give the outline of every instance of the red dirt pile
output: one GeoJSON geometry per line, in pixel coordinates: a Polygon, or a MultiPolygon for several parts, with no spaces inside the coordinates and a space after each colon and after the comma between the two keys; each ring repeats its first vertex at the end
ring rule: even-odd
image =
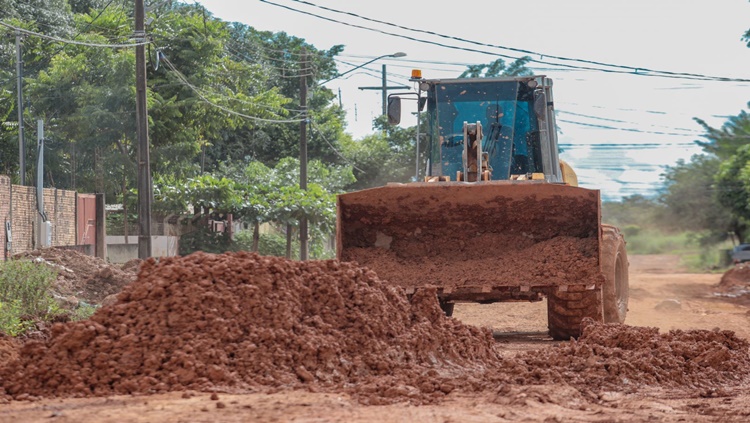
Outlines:
{"type": "Polygon", "coordinates": [[[645,386],[707,388],[738,386],[750,373],[749,344],[726,331],[672,331],[660,335],[656,329],[588,322],[579,340],[503,358],[488,329],[475,328],[445,317],[439,309],[434,288],[420,290],[408,301],[403,290],[383,282],[370,270],[334,260],[298,262],[244,252],[215,255],[198,253],[185,257],[145,261],[136,280],[121,292],[115,304],[101,308],[87,321],[54,324],[50,339],[26,341],[19,354],[6,342],[9,360],[0,366],[0,396],[18,399],[159,392],[190,389],[235,391],[301,388],[350,393],[362,403],[380,404],[407,400],[416,403],[438,401],[451,391],[504,393],[510,385],[569,384],[583,392],[630,389],[645,386]]]}
{"type": "Polygon", "coordinates": [[[719,284],[719,288],[724,291],[742,290],[746,290],[750,288],[750,262],[746,263],[741,263],[734,266],[724,273],[719,284]]]}
{"type": "Polygon", "coordinates": [[[635,390],[643,386],[657,386],[665,388],[682,388],[711,389],[734,386],[746,381],[750,370],[750,342],[737,337],[732,331],[674,330],[660,335],[657,328],[595,323],[589,318],[579,341],[572,341],[553,348],[529,352],[517,357],[537,372],[534,377],[556,381],[567,381],[570,385],[596,390],[635,390]]]}
{"type": "Polygon", "coordinates": [[[346,388],[356,383],[363,393],[383,397],[418,396],[420,391],[406,386],[391,377],[412,381],[426,376],[419,390],[441,396],[454,388],[436,376],[500,361],[489,330],[466,326],[441,314],[434,291],[425,290],[408,301],[402,290],[382,283],[372,271],[336,261],[297,262],[242,252],[217,255],[198,253],[185,257],[150,260],[142,264],[137,281],[125,288],[114,305],[103,307],[88,321],[56,324],[48,341],[29,341],[23,347],[20,361],[9,364],[0,374],[6,392],[17,399],[32,396],[82,396],[155,392],[190,389],[251,389],[265,387],[293,387],[303,385],[346,388]],[[379,375],[390,379],[379,382],[379,375]]]}
{"type": "Polygon", "coordinates": [[[119,293],[124,287],[136,279],[138,264],[141,260],[132,260],[121,267],[117,265],[110,264],[99,258],[87,255],[74,250],[58,248],[44,248],[16,255],[13,258],[30,259],[46,265],[57,272],[58,276],[53,286],[56,295],[63,297],[71,297],[92,304],[100,304],[107,296],[119,293]]]}
{"type": "Polygon", "coordinates": [[[20,342],[14,338],[4,334],[0,331],[0,363],[7,363],[14,360],[18,359],[18,353],[20,342]]]}
{"type": "Polygon", "coordinates": [[[560,236],[540,242],[520,235],[486,233],[474,236],[472,240],[456,244],[454,237],[430,237],[426,239],[413,236],[392,244],[390,249],[378,248],[349,248],[343,258],[376,269],[378,276],[406,288],[422,286],[427,283],[443,287],[454,287],[467,285],[482,286],[525,285],[544,286],[566,284],[582,284],[595,283],[600,280],[598,262],[597,239],[560,236]]]}

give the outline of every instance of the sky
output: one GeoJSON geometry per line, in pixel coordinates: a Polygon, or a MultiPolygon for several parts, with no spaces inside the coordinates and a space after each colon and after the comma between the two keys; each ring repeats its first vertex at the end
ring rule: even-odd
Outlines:
{"type": "MultiPolygon", "coordinates": [[[[324,85],[338,93],[347,115],[347,131],[357,139],[372,132],[372,120],[382,112],[381,91],[358,89],[381,85],[382,68],[385,64],[388,86],[414,86],[408,80],[411,69],[420,68],[425,78],[455,78],[470,64],[487,64],[504,55],[507,62],[528,54],[499,47],[530,51],[533,62],[528,65],[535,73],[553,78],[561,157],[576,170],[581,186],[601,190],[603,200],[617,200],[633,194],[654,195],[662,185],[661,176],[665,168],[702,151],[693,141],[702,139],[702,127],[693,120],[698,117],[714,127],[721,127],[728,118],[748,109],[750,82],[691,79],[683,75],[669,78],[644,75],[643,69],[750,80],[750,49],[741,38],[750,27],[750,3],[746,0],[720,0],[689,2],[682,0],[642,0],[614,1],[588,0],[496,1],[464,0],[449,7],[440,2],[309,0],[198,0],[215,16],[228,22],[240,22],[260,30],[283,31],[323,50],[342,44],[345,51],[336,59],[341,73],[381,56],[403,51],[405,58],[382,58],[324,85]],[[607,67],[592,62],[623,66],[607,67]],[[576,59],[563,61],[552,56],[576,59]]],[[[414,125],[406,118],[401,125],[414,125]]]]}

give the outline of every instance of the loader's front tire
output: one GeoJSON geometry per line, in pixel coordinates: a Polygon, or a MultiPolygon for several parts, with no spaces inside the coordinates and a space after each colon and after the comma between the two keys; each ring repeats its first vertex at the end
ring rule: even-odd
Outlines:
{"type": "Polygon", "coordinates": [[[583,287],[569,286],[567,291],[560,291],[555,287],[551,288],[547,295],[548,317],[548,325],[550,336],[556,340],[567,340],[571,338],[578,338],[581,334],[581,323],[584,318],[588,317],[598,322],[603,322],[602,289],[587,290],[583,287]]]}
{"type": "Polygon", "coordinates": [[[629,266],[624,239],[617,228],[607,225],[603,225],[602,240],[601,269],[605,279],[603,287],[603,299],[604,323],[623,323],[627,314],[629,291],[628,266],[629,266]]]}

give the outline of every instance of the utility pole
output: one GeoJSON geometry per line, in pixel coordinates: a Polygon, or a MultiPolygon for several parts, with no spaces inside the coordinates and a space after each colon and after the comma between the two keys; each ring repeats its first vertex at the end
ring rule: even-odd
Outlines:
{"type": "Polygon", "coordinates": [[[23,113],[24,110],[22,89],[23,81],[23,68],[21,46],[21,32],[16,29],[16,43],[17,61],[16,65],[17,75],[17,84],[18,134],[19,156],[19,175],[20,185],[25,186],[25,147],[24,136],[23,113]]]}
{"type": "MultiPolygon", "coordinates": [[[[307,190],[307,102],[307,58],[306,49],[302,48],[300,72],[301,76],[300,83],[300,106],[301,112],[300,133],[300,189],[307,190]]],[[[300,219],[299,225],[300,229],[300,260],[304,261],[308,259],[308,224],[306,216],[303,215],[300,219]]]]}
{"type": "Polygon", "coordinates": [[[388,91],[386,76],[386,65],[382,63],[382,75],[381,82],[382,104],[382,114],[383,116],[387,115],[387,105],[386,107],[387,99],[387,89],[388,91]]]}
{"type": "Polygon", "coordinates": [[[136,113],[138,152],[138,222],[139,226],[138,249],[138,257],[143,260],[152,256],[151,241],[151,206],[152,190],[150,164],[146,94],[147,81],[146,74],[145,47],[142,43],[146,41],[145,26],[145,17],[144,0],[135,0],[135,39],[138,44],[136,48],[136,113]]]}
{"type": "Polygon", "coordinates": [[[364,87],[359,87],[360,90],[380,90],[382,94],[382,114],[385,115],[387,114],[387,91],[397,89],[409,89],[409,86],[388,86],[386,76],[386,66],[384,63],[382,66],[382,75],[381,80],[382,82],[380,86],[364,87]]]}

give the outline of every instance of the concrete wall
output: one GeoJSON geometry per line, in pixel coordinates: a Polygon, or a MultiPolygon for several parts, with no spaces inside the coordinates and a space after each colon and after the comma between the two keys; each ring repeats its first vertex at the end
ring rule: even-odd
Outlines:
{"type": "MultiPolygon", "coordinates": [[[[114,263],[124,263],[132,259],[138,258],[138,236],[128,236],[128,244],[125,244],[125,236],[106,236],[107,244],[107,261],[114,263]]],[[[152,257],[159,257],[178,256],[179,237],[175,236],[152,236],[152,257]]]]}
{"type": "MultiPolygon", "coordinates": [[[[0,180],[0,219],[3,223],[12,220],[12,251],[5,251],[5,232],[3,227],[1,238],[3,251],[8,255],[21,253],[34,249],[36,243],[34,239],[37,213],[36,187],[12,185],[8,176],[1,175],[0,180]]],[[[51,188],[45,188],[43,194],[45,203],[44,208],[52,227],[52,246],[76,245],[76,192],[51,188]]]]}

